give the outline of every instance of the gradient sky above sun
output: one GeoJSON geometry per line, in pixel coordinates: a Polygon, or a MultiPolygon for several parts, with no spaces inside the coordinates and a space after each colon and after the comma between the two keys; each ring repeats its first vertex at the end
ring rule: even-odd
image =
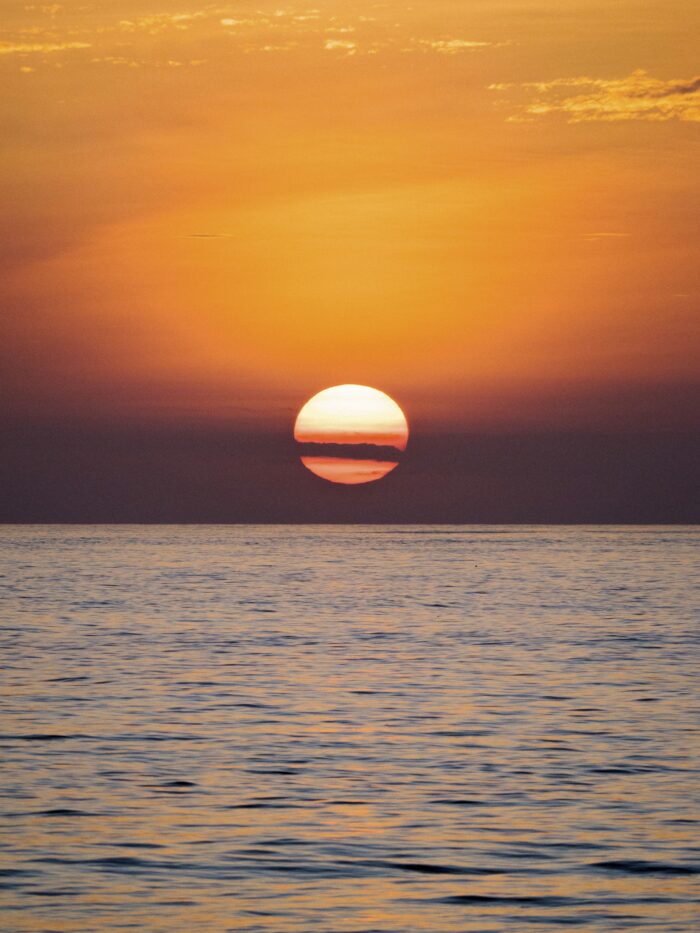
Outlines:
{"type": "Polygon", "coordinates": [[[274,428],[285,426],[316,387],[348,382],[382,386],[403,404],[414,423],[453,427],[573,426],[609,429],[685,426],[690,415],[674,400],[698,379],[700,265],[697,260],[697,163],[700,104],[696,40],[700,10],[695,0],[623,0],[614,4],[572,0],[419,0],[413,2],[216,3],[127,0],[28,4],[4,0],[0,36],[2,171],[0,364],[4,374],[3,409],[17,417],[221,421],[274,428]]]}

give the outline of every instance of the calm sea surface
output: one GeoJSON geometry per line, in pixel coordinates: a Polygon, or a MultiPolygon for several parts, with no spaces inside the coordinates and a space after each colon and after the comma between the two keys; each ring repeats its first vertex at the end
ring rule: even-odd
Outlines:
{"type": "Polygon", "coordinates": [[[297,526],[7,526],[0,528],[1,642],[0,795],[0,928],[4,931],[310,931],[368,933],[543,930],[574,925],[582,931],[700,930],[700,866],[698,634],[700,528],[297,526]]]}

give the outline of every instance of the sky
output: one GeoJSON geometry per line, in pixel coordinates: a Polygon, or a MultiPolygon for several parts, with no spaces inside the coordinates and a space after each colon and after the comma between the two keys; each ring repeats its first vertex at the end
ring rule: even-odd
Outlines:
{"type": "Polygon", "coordinates": [[[700,411],[700,264],[698,260],[699,7],[694,0],[452,0],[211,3],[134,0],[45,4],[3,0],[0,47],[2,141],[0,145],[0,364],[5,483],[0,509],[3,520],[169,520],[349,520],[357,518],[488,520],[692,520],[698,517],[689,457],[700,411]],[[375,385],[397,400],[409,419],[414,457],[356,500],[341,499],[287,458],[294,418],[305,401],[327,386],[345,383],[375,385]],[[551,481],[517,466],[519,449],[568,472],[553,506],[551,481]],[[510,450],[519,498],[504,512],[503,488],[487,479],[510,450]],[[464,456],[475,456],[483,472],[482,497],[466,496],[464,456]],[[221,474],[220,493],[192,499],[193,479],[212,482],[221,474]],[[177,473],[169,500],[148,478],[161,472],[177,473]],[[585,489],[565,486],[588,456],[585,489]],[[629,475],[611,499],[611,462],[629,475]],[[129,453],[117,484],[110,450],[129,453]],[[225,462],[205,456],[214,435],[225,462]],[[249,453],[259,470],[247,473],[249,453]]]}

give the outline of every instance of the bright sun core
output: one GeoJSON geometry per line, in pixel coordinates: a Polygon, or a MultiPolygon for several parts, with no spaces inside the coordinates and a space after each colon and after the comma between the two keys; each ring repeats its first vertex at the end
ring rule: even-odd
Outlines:
{"type": "Polygon", "coordinates": [[[348,384],[325,389],[314,396],[303,406],[296,420],[293,436],[302,448],[302,463],[316,475],[335,483],[356,484],[371,482],[383,477],[397,466],[400,453],[406,449],[409,430],[405,416],[396,402],[383,392],[367,386],[348,384]]]}

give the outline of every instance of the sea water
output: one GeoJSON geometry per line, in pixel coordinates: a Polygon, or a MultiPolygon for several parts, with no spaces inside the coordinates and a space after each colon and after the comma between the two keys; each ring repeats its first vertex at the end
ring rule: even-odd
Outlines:
{"type": "Polygon", "coordinates": [[[133,526],[6,526],[1,529],[0,928],[6,931],[327,931],[333,933],[410,933],[416,931],[644,930],[693,931],[700,928],[700,845],[698,715],[698,527],[133,526]]]}

